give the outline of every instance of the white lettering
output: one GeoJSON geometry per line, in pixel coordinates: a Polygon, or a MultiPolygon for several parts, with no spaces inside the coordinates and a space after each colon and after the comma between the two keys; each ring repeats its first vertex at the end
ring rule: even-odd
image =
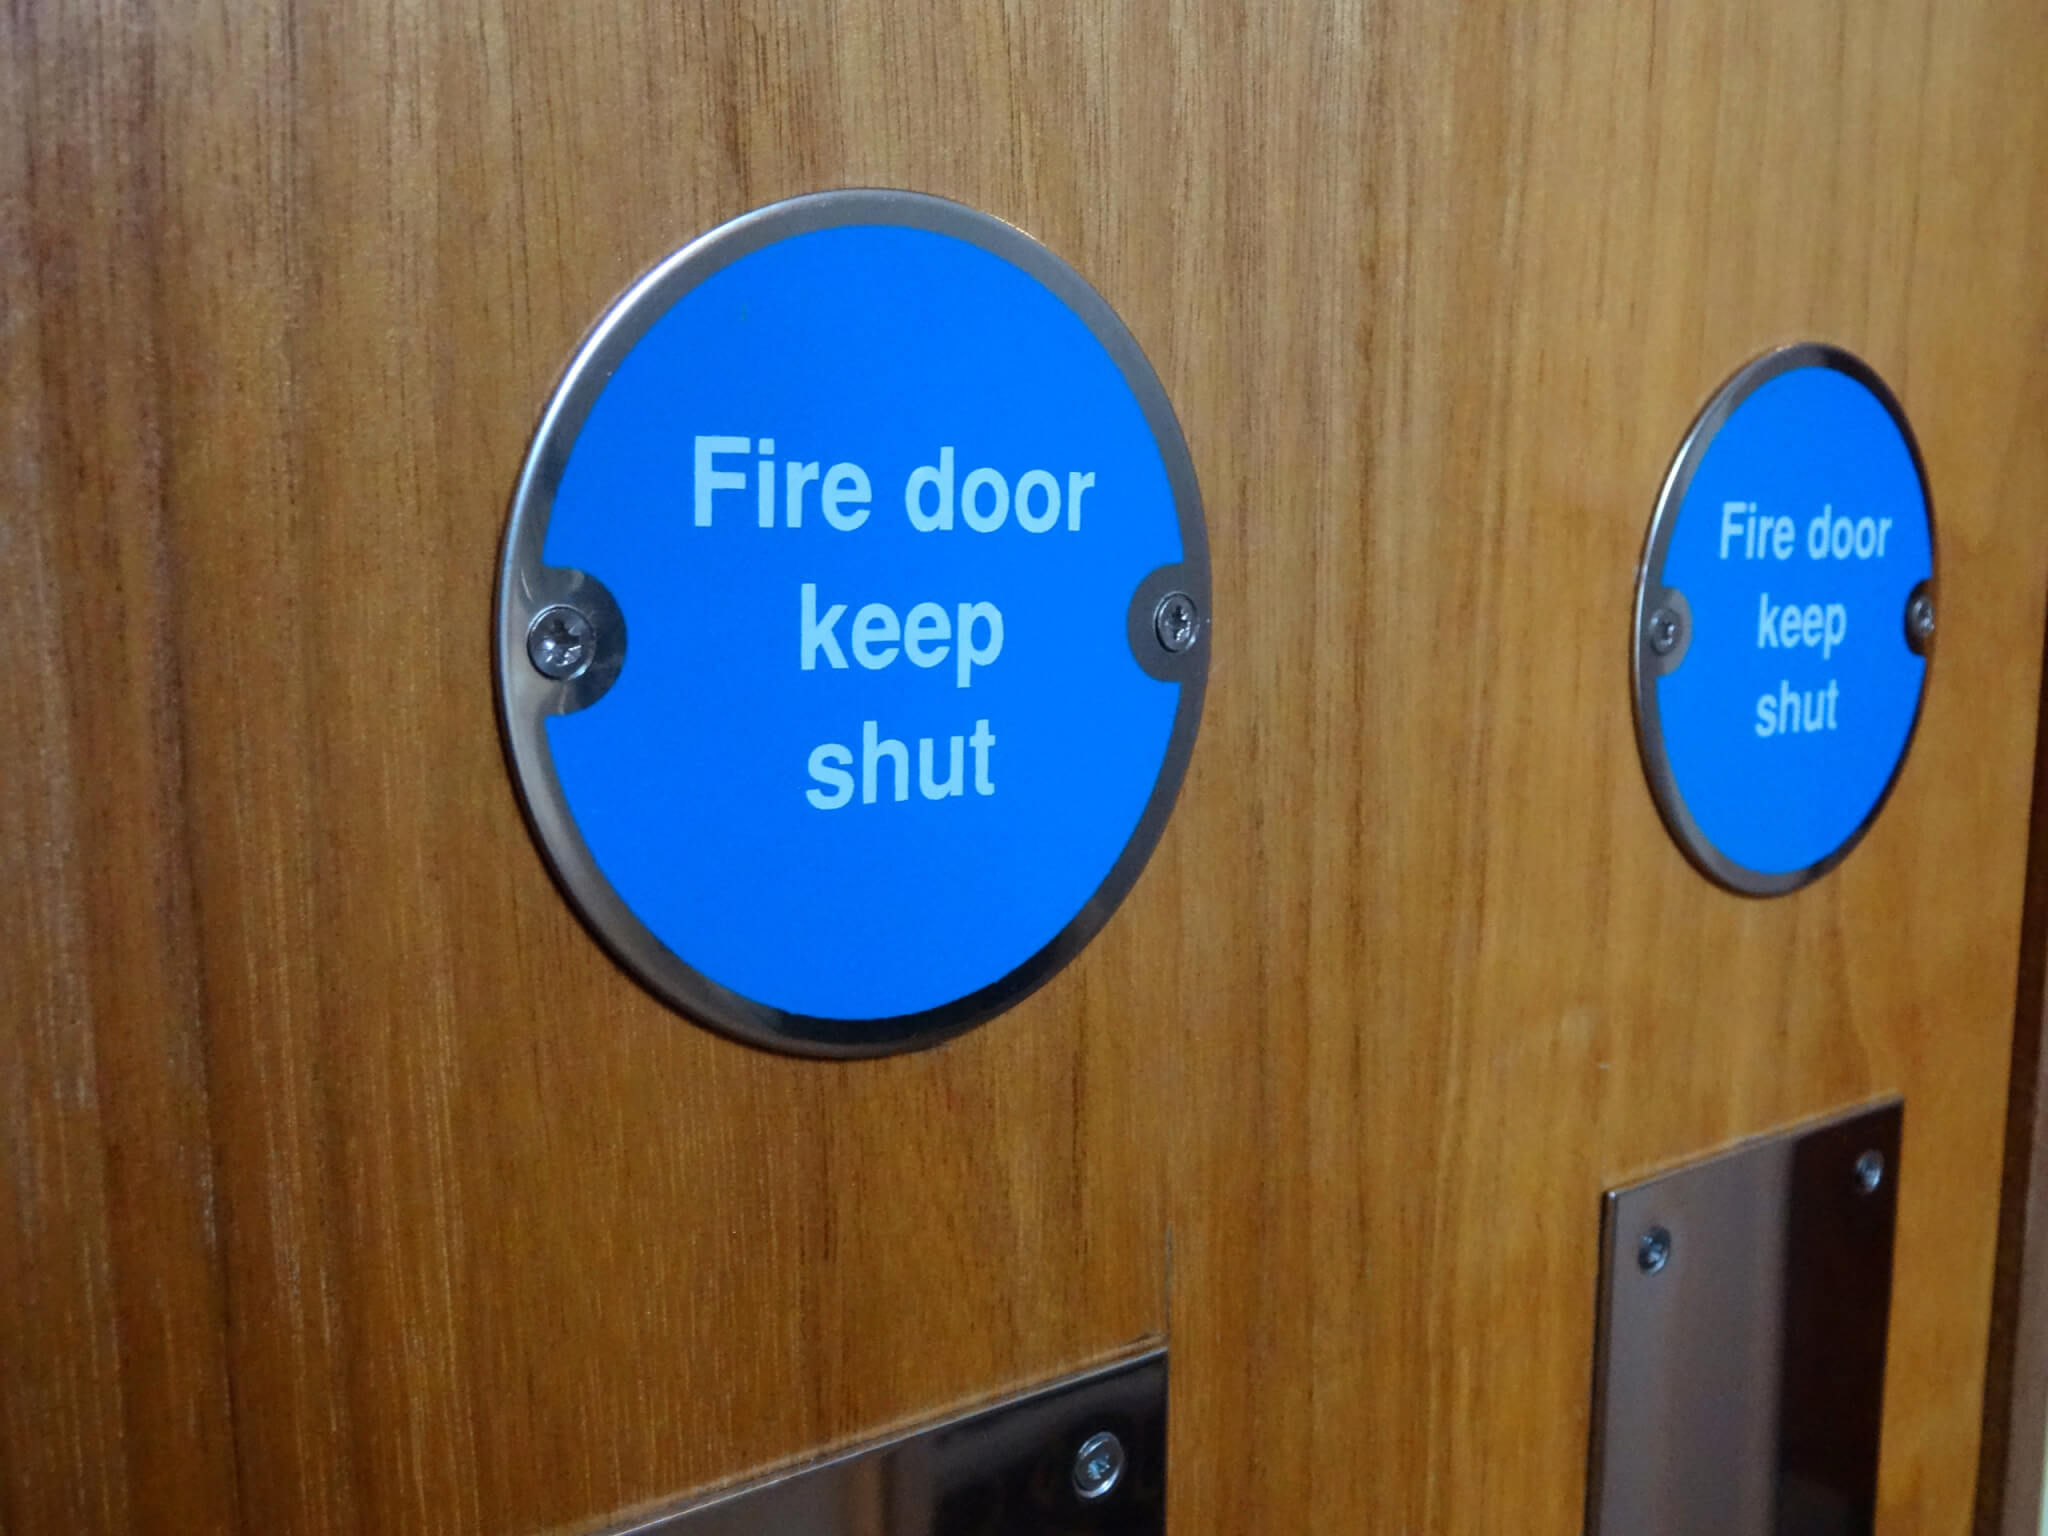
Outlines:
{"type": "Polygon", "coordinates": [[[785,464],[785,526],[798,529],[802,524],[802,492],[804,485],[819,480],[820,468],[818,463],[801,463],[791,461],[785,464]]]}
{"type": "Polygon", "coordinates": [[[921,602],[911,608],[905,619],[903,634],[904,655],[919,668],[929,668],[942,662],[950,650],[951,627],[945,609],[933,602],[921,602]]]}
{"type": "Polygon", "coordinates": [[[1839,680],[1831,679],[1824,689],[1795,690],[1789,680],[1783,680],[1777,693],[1765,693],[1757,699],[1754,730],[1757,736],[1767,739],[1777,735],[1826,732],[1838,729],[1839,680]]]}
{"type": "Polygon", "coordinates": [[[1015,493],[1015,510],[1018,523],[1027,531],[1035,534],[1049,531],[1057,525],[1060,513],[1060,493],[1057,480],[1046,470],[1031,470],[1019,479],[1015,493]],[[1044,509],[1035,515],[1029,506],[1033,490],[1043,490],[1044,509]]]}
{"type": "Polygon", "coordinates": [[[828,524],[840,531],[853,531],[866,522],[872,510],[865,504],[871,499],[871,486],[865,471],[854,463],[837,463],[827,472],[822,489],[822,510],[828,524]]]}
{"type": "Polygon", "coordinates": [[[829,793],[814,788],[806,791],[806,798],[813,807],[822,810],[837,809],[847,804],[852,798],[854,783],[852,774],[846,770],[853,761],[851,752],[843,745],[836,743],[825,743],[814,749],[809,758],[810,775],[819,783],[830,787],[829,793]]]}
{"type": "Polygon", "coordinates": [[[1771,606],[1768,593],[1760,593],[1757,638],[1757,648],[1820,647],[1825,658],[1831,658],[1833,650],[1845,641],[1848,628],[1847,606],[1841,603],[1771,606]]]}
{"type": "MultiPolygon", "coordinates": [[[[968,602],[957,604],[957,625],[942,605],[928,601],[915,604],[902,620],[890,605],[874,601],[859,607],[849,628],[853,659],[865,670],[880,670],[892,664],[899,654],[898,643],[913,665],[925,670],[936,666],[957,648],[956,686],[970,687],[974,667],[990,665],[1001,656],[1006,638],[1002,611],[991,602],[968,602]]],[[[800,587],[799,660],[802,670],[819,670],[820,663],[841,671],[849,666],[836,627],[849,610],[846,603],[835,603],[821,612],[817,585],[803,582],[800,587]]]]}
{"type": "Polygon", "coordinates": [[[963,738],[956,734],[950,737],[950,772],[943,784],[937,781],[933,772],[934,758],[934,738],[922,737],[919,744],[919,791],[926,800],[937,800],[964,794],[963,766],[963,738]]]}
{"type": "Polygon", "coordinates": [[[992,468],[979,468],[968,475],[961,486],[961,513],[968,526],[978,532],[987,533],[998,530],[1007,518],[1009,510],[1009,488],[1002,475],[992,468]],[[992,488],[994,494],[991,510],[983,512],[977,507],[977,493],[984,487],[992,488]]]}
{"type": "Polygon", "coordinates": [[[852,645],[855,659],[866,670],[879,670],[894,661],[898,653],[895,643],[899,637],[898,621],[894,611],[885,604],[871,603],[862,607],[855,616],[852,631],[852,645]]]}
{"type": "Polygon", "coordinates": [[[1808,556],[1814,560],[1831,559],[1837,560],[1883,558],[1891,518],[1835,516],[1829,503],[1808,525],[1806,544],[1808,556]]]}
{"type": "Polygon", "coordinates": [[[988,720],[978,720],[969,742],[975,753],[974,777],[976,793],[985,796],[994,794],[994,787],[990,778],[988,762],[989,750],[995,743],[996,738],[990,733],[988,720]]]}
{"type": "Polygon", "coordinates": [[[957,647],[956,686],[963,689],[970,686],[972,668],[977,665],[989,665],[1001,655],[1004,639],[1003,618],[998,608],[992,603],[979,602],[958,604],[956,629],[957,647]],[[983,623],[987,638],[980,646],[975,643],[973,625],[978,621],[983,623]]]}
{"type": "Polygon", "coordinates": [[[1081,523],[1082,492],[1096,484],[1095,473],[1070,472],[1068,476],[1067,502],[1069,531],[1079,531],[1081,523]]]}
{"type": "Polygon", "coordinates": [[[833,630],[846,610],[846,604],[834,604],[826,612],[821,623],[816,612],[816,586],[810,582],[801,585],[800,648],[800,662],[802,670],[815,670],[818,655],[822,650],[829,665],[835,669],[846,669],[847,663],[833,630]]]}
{"type": "Polygon", "coordinates": [[[1845,640],[1848,624],[1846,605],[1839,603],[1829,603],[1825,609],[1825,625],[1823,635],[1823,658],[1831,657],[1833,649],[1845,640]]]}
{"type": "Polygon", "coordinates": [[[909,761],[907,748],[900,739],[879,739],[878,723],[871,720],[863,722],[862,776],[864,804],[874,804],[877,799],[878,761],[884,757],[889,758],[895,767],[895,801],[905,801],[909,795],[909,761]]]}
{"type": "Polygon", "coordinates": [[[1730,539],[1743,537],[1753,529],[1753,520],[1749,516],[1749,504],[1741,501],[1724,501],[1722,516],[1719,559],[1727,559],[1730,539]]]}
{"type": "Polygon", "coordinates": [[[712,495],[715,490],[744,488],[747,478],[744,472],[715,469],[715,457],[720,454],[745,454],[752,448],[751,439],[744,437],[699,435],[694,438],[694,525],[700,527],[712,526],[712,495]]]}
{"type": "Polygon", "coordinates": [[[921,532],[949,530],[953,527],[954,484],[954,449],[950,446],[941,448],[938,466],[921,466],[910,475],[905,487],[905,507],[912,526],[921,532]],[[922,505],[922,490],[925,485],[932,485],[937,493],[937,506],[931,513],[924,512],[922,505]]]}
{"type": "MultiPolygon", "coordinates": [[[[975,796],[993,796],[992,749],[997,741],[986,718],[976,721],[971,735],[925,736],[916,741],[916,781],[919,799],[932,803],[967,796],[967,756],[973,754],[972,782],[975,796]],[[943,778],[938,770],[942,755],[947,767],[943,778]]],[[[862,721],[860,757],[860,804],[910,802],[910,749],[905,740],[882,736],[879,721],[862,721]],[[894,772],[890,783],[884,786],[881,773],[885,764],[894,772]]],[[[806,799],[817,810],[836,810],[855,802],[854,751],[841,743],[826,742],[813,749],[809,757],[809,774],[817,786],[806,790],[806,799]]]]}

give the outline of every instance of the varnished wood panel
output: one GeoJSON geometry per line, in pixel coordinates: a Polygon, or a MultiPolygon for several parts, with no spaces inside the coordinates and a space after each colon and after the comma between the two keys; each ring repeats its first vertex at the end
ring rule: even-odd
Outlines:
{"type": "Polygon", "coordinates": [[[1883,1530],[1962,1531],[1969,1520],[2026,820],[2043,566],[2043,135],[2039,14],[1982,7],[1560,7],[1392,7],[1359,30],[1349,70],[1331,64],[1346,38],[1276,27],[1292,52],[1244,66],[1297,87],[1252,147],[1221,147],[1193,184],[1216,185],[1228,156],[1257,157],[1245,266],[1285,277],[1259,289],[1214,352],[1260,360],[1257,402],[1195,363],[1177,384],[1218,519],[1219,649],[1211,720],[1177,834],[1181,848],[1228,847],[1236,884],[1197,905],[1183,985],[1200,1003],[1173,1055],[1187,1160],[1174,1186],[1176,1367],[1188,1387],[1176,1425],[1177,1491],[1199,1529],[1302,1528],[1361,1511],[1371,1531],[1575,1531],[1581,1512],[1599,1189],[1731,1139],[1893,1088],[1907,1095],[1907,1136],[1881,1498],[1883,1530]],[[1940,518],[1944,634],[1911,767],[1877,831],[1837,874],[1799,896],[1758,904],[1706,887],[1664,837],[1641,781],[1624,694],[1629,584],[1653,492],[1690,414],[1734,365],[1772,344],[1816,334],[1866,354],[1905,395],[1930,466],[1940,518]],[[1200,1044],[1222,1032],[1239,1042],[1234,1070],[1200,1044]],[[1372,101],[1362,127],[1331,74],[1372,101]]]}
{"type": "Polygon", "coordinates": [[[1169,1331],[1176,1529],[1571,1533],[1581,1517],[1599,1190],[1741,1135],[1894,1089],[1909,1105],[1881,1505],[1888,1532],[1962,1531],[1975,1469],[2047,557],[2048,28],[2020,2],[843,6],[100,2],[6,11],[1,66],[8,667],[0,669],[0,873],[35,899],[0,904],[8,976],[0,1470],[8,1529],[529,1530],[572,1526],[1169,1331]],[[1132,324],[1180,410],[1208,502],[1218,593],[1210,712],[1174,825],[1131,901],[1076,967],[1015,1013],[934,1053],[855,1065],[790,1062],[732,1046],[665,1014],[607,963],[551,888],[508,790],[491,719],[487,606],[507,494],[534,417],[581,330],[640,269],[715,222],[784,194],[850,183],[916,186],[1010,217],[1079,266],[1132,324]],[[1797,897],[1744,902],[1701,883],[1662,834],[1636,762],[1625,688],[1628,600],[1650,498],[1690,413],[1748,355],[1801,335],[1846,343],[1884,372],[1913,414],[1936,491],[1943,626],[1924,727],[1891,808],[1843,869],[1797,897]]]}
{"type": "Polygon", "coordinates": [[[2048,750],[2048,735],[2037,735],[2033,791],[2006,1118],[1999,1234],[1992,1297],[1991,1346],[1987,1362],[1976,1530],[2001,1536],[2038,1536],[2043,1527],[2044,1446],[2048,1446],[2048,1235],[2048,1129],[2042,1121],[2048,1098],[2043,1049],[2044,1007],[2048,1007],[2048,750]]]}
{"type": "Polygon", "coordinates": [[[178,727],[184,658],[174,642],[173,551],[165,518],[164,388],[152,256],[162,205],[147,46],[133,33],[84,34],[61,20],[13,6],[0,16],[0,592],[9,639],[0,673],[0,878],[0,1392],[0,1528],[15,1532],[232,1528],[238,1514],[218,1218],[187,840],[192,792],[178,727]]]}
{"type": "MultiPolygon", "coordinates": [[[[1216,712],[1197,775],[1222,774],[1266,815],[1254,835],[1259,959],[1192,947],[1194,995],[1299,1037],[1266,1105],[1220,1083],[1185,1124],[1236,1120],[1229,1154],[1298,1193],[1241,1185],[1243,1218],[1207,1251],[1177,1240],[1176,1298],[1230,1297],[1238,1310],[1217,1360],[1257,1360],[1244,1393],[1202,1400],[1179,1423],[1186,1475],[1228,1529],[1311,1508],[1372,1508],[1375,1529],[1574,1528],[1580,1503],[1597,1191],[1607,1182],[1743,1134],[1896,1086],[1906,1092],[1908,1136],[1882,1503],[1888,1530],[1959,1530],[1967,1520],[2025,821],[2042,551],[2028,511],[2043,489],[2039,200],[2038,28],[1985,13],[1882,14],[1799,6],[1746,16],[1675,7],[1599,17],[1552,7],[1489,27],[1435,9],[1404,11],[1381,40],[1396,70],[1356,208],[1324,244],[1357,229],[1382,314],[1356,317],[1347,388],[1325,393],[1311,368],[1274,366],[1289,392],[1269,408],[1304,440],[1253,432],[1239,479],[1263,487],[1323,444],[1330,464],[1216,560],[1255,634],[1240,649],[1258,705],[1216,712]],[[1793,899],[1745,903],[1699,883],[1662,835],[1642,788],[1621,691],[1628,585],[1649,499],[1684,420],[1735,361],[1808,333],[1840,339],[1876,361],[1914,411],[1940,503],[1944,631],[1927,717],[1908,775],[1877,833],[1834,878],[1793,899]],[[1274,1420],[1293,1421],[1287,1456],[1235,1463],[1212,1448],[1270,1444],[1274,1420]],[[2016,101],[2019,118],[1974,128],[1967,102],[2016,101]]],[[[1328,219],[1307,166],[1337,125],[1311,121],[1272,165],[1299,178],[1296,212],[1328,219]]],[[[1293,315],[1276,309],[1238,352],[1291,352],[1342,314],[1293,315]]],[[[1197,778],[1182,846],[1226,836],[1214,786],[1197,778]]],[[[1210,1186],[1177,1186],[1174,1215],[1191,1229],[1210,1186]]],[[[1216,697],[1235,696],[1221,655],[1216,697]]]]}

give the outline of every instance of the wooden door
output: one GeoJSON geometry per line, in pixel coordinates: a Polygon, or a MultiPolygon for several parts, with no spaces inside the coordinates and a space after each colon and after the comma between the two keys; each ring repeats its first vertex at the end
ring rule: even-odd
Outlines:
{"type": "Polygon", "coordinates": [[[1642,1170],[1890,1090],[1908,1104],[1879,1526],[1897,1534],[1964,1530],[1976,1471],[2048,552],[2048,23],[2029,0],[929,5],[86,0],[0,12],[0,560],[9,636],[1,675],[0,1524],[11,1533],[153,1530],[525,1532],[571,1528],[1165,1335],[1174,1358],[1171,1518],[1176,1531],[1574,1532],[1583,1513],[1599,1191],[1642,1170]],[[1160,369],[1192,447],[1207,505],[1217,600],[1208,716],[1176,817],[1134,896],[1080,961],[1014,1013],[929,1053],[847,1065],[758,1054],[677,1019],[620,973],[565,908],[522,825],[491,715],[489,595],[509,492],[537,412],[581,331],[626,282],[686,238],[776,197],[838,185],[907,186],[964,200],[1032,231],[1104,292],[1160,369]],[[1632,576],[1656,485],[1691,413],[1746,358],[1799,337],[1841,342],[1880,369],[1913,415],[1938,503],[1943,630],[1914,756],[1878,827],[1840,870],[1793,897],[1744,901],[1695,876],[1660,827],[1635,753],[1625,667],[1632,576]]]}

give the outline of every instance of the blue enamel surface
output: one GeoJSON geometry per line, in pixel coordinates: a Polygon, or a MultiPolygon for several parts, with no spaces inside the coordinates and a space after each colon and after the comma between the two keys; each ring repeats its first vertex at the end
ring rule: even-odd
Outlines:
{"type": "Polygon", "coordinates": [[[1132,836],[1162,768],[1180,693],[1138,667],[1126,639],[1126,609],[1141,579],[1184,554],[1162,454],[1122,373],[1086,325],[1035,277],[979,246],[938,232],[856,225],[795,235],[732,262],[687,293],[632,348],[598,397],[571,450],[548,524],[544,560],[592,573],[621,604],[630,640],[623,674],[597,705],[546,723],[566,803],[602,874],[654,936],[704,976],[767,1006],[832,1019],[880,1019],[941,1006],[999,980],[1056,937],[1096,891],[1132,836]],[[904,508],[905,482],[952,447],[956,484],[988,465],[1014,490],[1024,472],[1092,473],[1079,530],[1025,531],[1014,514],[996,530],[916,531],[904,508]],[[900,619],[918,602],[995,604],[1005,624],[1002,654],[960,686],[954,652],[939,666],[862,668],[851,653],[851,622],[864,604],[886,603],[900,619]],[[907,748],[910,799],[895,802],[893,760],[878,757],[878,801],[817,809],[809,755],[827,742],[849,747],[860,780],[864,721],[907,748]],[[695,524],[696,438],[712,434],[774,441],[776,528],[759,527],[754,452],[718,456],[715,468],[749,473],[746,488],[713,492],[711,526],[695,524]],[[870,517],[850,533],[828,526],[810,482],[799,528],[786,527],[786,465],[857,463],[871,483],[870,517]],[[951,740],[988,721],[988,795],[975,792],[973,751],[963,753],[963,793],[930,801],[919,786],[919,739],[933,737],[935,780],[949,780],[951,740]],[[800,669],[800,589],[814,585],[819,610],[848,605],[835,634],[849,667],[800,669]]]}
{"type": "Polygon", "coordinates": [[[1931,521],[1909,446],[1883,403],[1860,382],[1837,369],[1809,366],[1792,369],[1759,386],[1725,421],[1703,455],[1678,511],[1661,577],[1690,604],[1693,633],[1681,666],[1655,683],[1665,747],[1676,788],[1701,832],[1728,860],[1763,875],[1789,874],[1821,863],[1855,835],[1886,790],[1911,735],[1926,665],[1906,644],[1903,616],[1910,592],[1932,572],[1931,521]],[[1729,503],[1755,507],[1757,518],[1791,518],[1793,548],[1781,559],[1775,542],[1753,550],[1744,511],[1731,541],[1724,525],[1729,503]],[[1828,556],[1813,555],[1813,522],[1829,517],[1828,556]],[[1837,519],[1848,520],[1851,553],[1839,559],[1833,530],[1837,519]],[[1795,608],[1794,646],[1758,642],[1785,639],[1784,606],[1795,608]],[[1777,730],[1787,698],[1793,698],[1799,730],[1777,730]],[[1810,607],[1822,610],[1819,645],[1808,645],[1810,607]],[[1855,536],[1870,522],[1863,555],[1855,536]]]}

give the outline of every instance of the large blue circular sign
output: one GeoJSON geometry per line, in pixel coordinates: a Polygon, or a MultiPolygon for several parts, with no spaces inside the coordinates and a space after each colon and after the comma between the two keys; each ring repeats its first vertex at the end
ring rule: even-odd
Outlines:
{"type": "Polygon", "coordinates": [[[1761,896],[1789,891],[1833,868],[1870,826],[1900,772],[1919,714],[1934,626],[1932,514],[1923,468],[1903,410],[1870,368],[1837,348],[1808,343],[1769,354],[1740,371],[1712,400],[1684,442],[1658,502],[1638,587],[1633,647],[1636,713],[1644,762],[1661,813],[1683,849],[1703,871],[1734,890],[1761,896]]]}
{"type": "Polygon", "coordinates": [[[1011,226],[948,201],[894,191],[800,197],[722,226],[649,273],[600,323],[569,370],[542,424],[515,500],[500,585],[497,652],[507,745],[538,836],[567,892],[622,962],[693,1017],[761,1044],[833,1055],[904,1049],[968,1027],[1022,997],[1081,949],[1130,887],[1161,832],[1193,744],[1206,672],[1207,556],[1192,463],[1159,383],[1121,322],[1070,268],[1011,226]]]}

